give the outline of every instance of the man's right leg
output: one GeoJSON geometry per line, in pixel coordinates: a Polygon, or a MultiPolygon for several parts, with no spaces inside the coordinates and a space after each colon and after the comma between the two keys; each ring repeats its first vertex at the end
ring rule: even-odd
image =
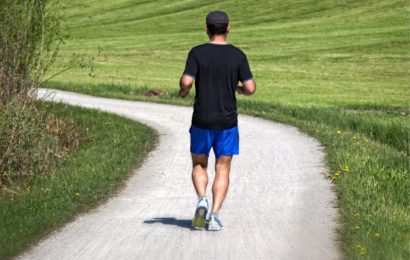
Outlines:
{"type": "Polygon", "coordinates": [[[232,156],[220,156],[215,163],[215,179],[212,187],[213,197],[212,212],[218,214],[219,211],[226,196],[228,190],[229,184],[229,178],[232,156]]]}
{"type": "Polygon", "coordinates": [[[222,229],[221,221],[218,213],[226,196],[228,190],[229,184],[229,176],[232,158],[233,155],[239,154],[239,134],[238,127],[233,127],[233,128],[222,130],[217,130],[215,137],[215,142],[213,145],[214,150],[216,159],[215,168],[215,178],[212,189],[213,194],[213,198],[212,211],[209,218],[208,226],[208,230],[213,230],[217,231],[222,229]]]}
{"type": "Polygon", "coordinates": [[[221,156],[216,160],[215,167],[215,179],[212,187],[213,197],[212,210],[209,221],[208,230],[218,231],[222,229],[222,225],[218,213],[226,196],[228,190],[229,184],[229,177],[230,169],[232,158],[232,156],[221,156]]]}

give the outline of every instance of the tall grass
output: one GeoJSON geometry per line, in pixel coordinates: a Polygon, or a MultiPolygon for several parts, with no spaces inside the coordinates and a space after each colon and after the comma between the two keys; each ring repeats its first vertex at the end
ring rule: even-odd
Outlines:
{"type": "Polygon", "coordinates": [[[35,174],[45,174],[58,165],[62,158],[66,157],[70,151],[77,147],[81,141],[78,135],[78,131],[71,121],[64,121],[57,117],[50,111],[45,111],[40,102],[32,103],[25,98],[18,97],[13,99],[0,110],[0,187],[9,191],[16,189],[21,189],[21,181],[28,176],[35,174]]]}

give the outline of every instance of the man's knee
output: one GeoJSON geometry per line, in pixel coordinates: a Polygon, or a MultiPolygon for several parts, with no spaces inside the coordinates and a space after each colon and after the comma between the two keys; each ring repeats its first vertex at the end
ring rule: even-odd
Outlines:
{"type": "Polygon", "coordinates": [[[216,161],[216,165],[230,165],[232,160],[232,156],[220,156],[216,161]]]}
{"type": "Polygon", "coordinates": [[[208,162],[208,157],[205,155],[200,155],[192,154],[192,158],[193,168],[196,168],[194,167],[199,166],[205,169],[207,168],[208,162]]]}
{"type": "Polygon", "coordinates": [[[232,157],[233,156],[220,156],[216,161],[216,162],[215,166],[217,171],[220,170],[225,170],[225,169],[229,170],[231,165],[232,157]]]}

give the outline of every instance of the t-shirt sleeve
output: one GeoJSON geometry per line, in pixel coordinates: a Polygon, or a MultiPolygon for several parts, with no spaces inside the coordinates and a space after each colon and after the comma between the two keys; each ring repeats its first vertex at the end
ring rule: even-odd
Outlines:
{"type": "Polygon", "coordinates": [[[244,55],[244,57],[239,68],[239,73],[238,77],[241,82],[244,82],[253,79],[253,76],[251,71],[250,68],[246,55],[244,55]]]}
{"type": "Polygon", "coordinates": [[[197,59],[193,50],[191,50],[188,55],[188,57],[186,63],[185,69],[183,73],[183,75],[191,76],[191,77],[195,78],[198,70],[198,64],[197,59]]]}

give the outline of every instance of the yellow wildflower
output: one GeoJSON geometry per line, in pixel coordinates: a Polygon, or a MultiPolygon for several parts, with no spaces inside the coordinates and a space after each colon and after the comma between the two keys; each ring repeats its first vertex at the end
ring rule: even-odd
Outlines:
{"type": "Polygon", "coordinates": [[[365,247],[359,244],[356,244],[356,247],[359,254],[362,255],[366,254],[367,250],[365,247]]]}
{"type": "Polygon", "coordinates": [[[349,172],[349,166],[348,165],[344,165],[343,168],[344,173],[345,172],[349,172]]]}
{"type": "Polygon", "coordinates": [[[375,233],[374,234],[375,237],[380,237],[380,233],[377,232],[375,233]]]}
{"type": "Polygon", "coordinates": [[[336,132],[339,136],[342,132],[341,130],[337,130],[336,132]]]}
{"type": "Polygon", "coordinates": [[[79,196],[81,194],[77,192],[77,193],[74,194],[77,196],[79,196]]]}

